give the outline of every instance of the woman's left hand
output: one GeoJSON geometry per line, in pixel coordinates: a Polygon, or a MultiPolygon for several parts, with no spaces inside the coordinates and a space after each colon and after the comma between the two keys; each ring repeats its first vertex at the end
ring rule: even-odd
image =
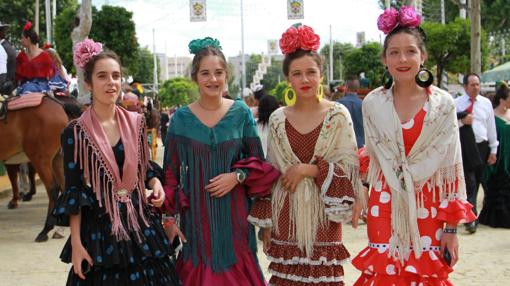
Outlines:
{"type": "Polygon", "coordinates": [[[224,173],[217,176],[211,179],[209,184],[205,186],[205,191],[209,192],[212,197],[220,198],[224,196],[230,192],[238,183],[237,176],[235,172],[229,173],[224,173]]]}
{"type": "Polygon", "coordinates": [[[441,255],[443,258],[444,252],[446,247],[447,248],[450,254],[451,258],[450,267],[453,267],[457,262],[459,257],[458,254],[459,244],[457,235],[453,233],[443,233],[441,237],[440,245],[441,247],[441,255]]]}
{"type": "Polygon", "coordinates": [[[156,180],[156,181],[152,187],[153,192],[151,196],[152,197],[151,202],[155,207],[161,207],[165,199],[165,193],[160,181],[158,180],[156,180]]]}

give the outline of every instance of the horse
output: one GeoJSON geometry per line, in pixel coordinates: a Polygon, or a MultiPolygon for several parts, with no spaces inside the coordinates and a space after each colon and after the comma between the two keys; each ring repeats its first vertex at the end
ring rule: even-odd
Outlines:
{"type": "MultiPolygon", "coordinates": [[[[0,161],[5,161],[17,154],[24,152],[34,167],[45,187],[49,198],[48,209],[45,224],[42,231],[37,236],[35,241],[40,242],[48,240],[48,232],[54,228],[55,224],[55,219],[51,213],[53,209],[60,190],[64,185],[63,162],[63,157],[60,151],[60,135],[63,129],[67,124],[71,117],[66,112],[61,102],[54,98],[49,96],[44,96],[38,106],[31,107],[8,112],[5,118],[0,121],[0,161]]],[[[19,199],[19,195],[16,182],[11,181],[13,188],[13,200],[19,199]]],[[[79,107],[67,109],[79,110],[79,107]]]]}

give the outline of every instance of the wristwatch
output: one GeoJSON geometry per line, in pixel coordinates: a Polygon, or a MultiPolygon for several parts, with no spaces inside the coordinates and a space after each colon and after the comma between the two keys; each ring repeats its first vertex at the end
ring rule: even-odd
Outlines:
{"type": "Polygon", "coordinates": [[[246,173],[241,169],[235,169],[236,176],[236,180],[237,180],[239,184],[242,184],[246,178],[246,173]]]}

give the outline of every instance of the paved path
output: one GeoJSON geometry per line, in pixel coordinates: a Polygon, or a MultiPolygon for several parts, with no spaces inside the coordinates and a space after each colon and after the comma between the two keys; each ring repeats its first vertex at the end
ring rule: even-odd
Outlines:
{"type": "MultiPolygon", "coordinates": [[[[36,194],[31,202],[21,202],[19,209],[9,211],[6,207],[9,198],[0,198],[0,285],[35,286],[44,286],[65,285],[66,276],[70,266],[63,263],[58,258],[66,239],[56,240],[52,239],[44,243],[35,243],[34,239],[41,230],[44,222],[47,205],[47,197],[43,187],[39,185],[36,194]]],[[[454,284],[460,286],[480,286],[484,285],[499,286],[505,286],[510,285],[510,230],[496,229],[481,226],[475,235],[467,235],[461,227],[459,237],[461,249],[461,260],[456,267],[451,279],[454,284]]],[[[353,255],[362,249],[366,244],[366,227],[362,226],[356,231],[349,226],[344,226],[344,242],[353,255]]],[[[350,264],[345,267],[346,278],[345,276],[346,285],[352,285],[359,273],[350,264]]],[[[263,269],[267,269],[268,262],[260,251],[259,256],[263,269]]],[[[70,231],[66,229],[66,237],[70,231]]],[[[267,280],[269,276],[265,270],[267,280]]]]}

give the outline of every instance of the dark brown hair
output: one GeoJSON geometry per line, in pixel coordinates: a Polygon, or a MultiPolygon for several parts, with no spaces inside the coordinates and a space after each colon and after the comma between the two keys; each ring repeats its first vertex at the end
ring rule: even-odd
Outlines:
{"type": "Polygon", "coordinates": [[[38,44],[39,42],[39,37],[37,33],[35,32],[33,28],[31,28],[27,30],[23,30],[22,34],[25,38],[29,38],[31,43],[34,45],[38,44]]]}
{"type": "Polygon", "coordinates": [[[316,52],[299,49],[294,52],[285,55],[285,57],[283,63],[283,71],[284,75],[288,77],[289,70],[290,68],[290,64],[295,60],[300,58],[304,56],[310,56],[317,64],[322,75],[323,62],[322,57],[316,52]]]}
{"type": "MultiPolygon", "coordinates": [[[[86,64],[84,68],[84,81],[89,84],[92,84],[92,77],[94,68],[97,61],[104,59],[112,59],[116,61],[119,65],[121,67],[122,67],[120,59],[117,55],[117,54],[112,51],[102,51],[102,52],[95,56],[90,59],[86,64]]],[[[122,68],[121,70],[121,76],[122,74],[122,68]]]]}
{"type": "Polygon", "coordinates": [[[216,56],[220,58],[222,63],[222,65],[226,72],[228,77],[227,61],[222,51],[218,49],[211,46],[209,46],[202,49],[196,54],[195,55],[192,61],[191,78],[192,76],[193,81],[197,82],[197,76],[200,66],[201,61],[204,57],[209,56],[216,56]]]}
{"type": "Polygon", "coordinates": [[[501,84],[493,98],[492,102],[493,108],[495,108],[500,105],[500,100],[506,100],[510,95],[510,89],[505,84],[501,84]]]}
{"type": "Polygon", "coordinates": [[[412,36],[416,39],[418,47],[423,54],[427,53],[425,43],[425,39],[423,30],[419,30],[422,28],[402,27],[397,27],[389,33],[386,37],[384,41],[383,48],[383,52],[382,56],[384,57],[386,56],[386,52],[388,48],[389,42],[393,36],[398,35],[396,34],[404,33],[408,34],[412,36]]]}

